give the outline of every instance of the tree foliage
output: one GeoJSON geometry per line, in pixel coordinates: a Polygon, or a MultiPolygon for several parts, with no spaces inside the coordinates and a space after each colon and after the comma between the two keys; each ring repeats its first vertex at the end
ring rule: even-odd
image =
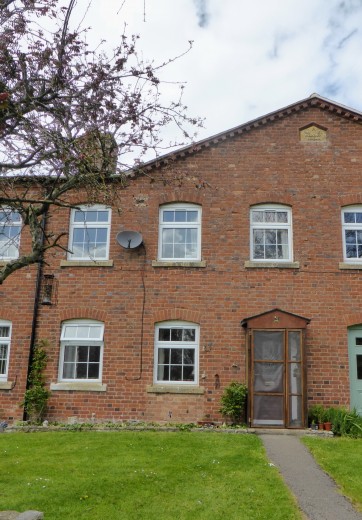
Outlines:
{"type": "MultiPolygon", "coordinates": [[[[45,249],[60,247],[61,235],[52,230],[47,219],[53,208],[108,200],[114,190],[109,189],[109,176],[125,184],[124,170],[139,164],[146,152],[152,149],[156,155],[161,144],[160,132],[166,125],[175,124],[181,132],[182,141],[190,138],[189,129],[200,124],[200,119],[188,117],[182,98],[183,85],[177,85],[176,100],[163,104],[162,85],[158,76],[162,68],[177,57],[159,65],[141,60],[137,51],[138,37],[121,34],[118,44],[111,53],[106,53],[101,43],[94,49],[87,44],[87,29],[74,26],[74,12],[76,0],[68,0],[65,6],[58,0],[0,0],[0,206],[19,212],[24,227],[30,230],[32,241],[31,249],[8,262],[0,270],[0,284],[16,270],[33,263],[41,262],[45,249]],[[68,196],[69,191],[73,194],[71,203],[68,196]]],[[[7,212],[0,214],[0,257],[1,253],[1,227],[7,217],[7,212]]]]}

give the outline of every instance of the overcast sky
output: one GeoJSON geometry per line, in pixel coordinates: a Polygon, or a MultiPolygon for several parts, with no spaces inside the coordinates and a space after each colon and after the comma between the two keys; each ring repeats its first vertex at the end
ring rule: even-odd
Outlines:
{"type": "MultiPolygon", "coordinates": [[[[123,30],[123,23],[129,24],[127,32],[141,35],[139,46],[145,59],[154,59],[156,63],[183,52],[187,48],[189,39],[195,41],[191,52],[169,67],[163,77],[168,80],[186,82],[185,101],[189,108],[189,114],[205,117],[205,128],[199,131],[198,140],[218,133],[305,98],[315,92],[330,99],[362,111],[362,0],[226,0],[95,0],[87,16],[86,23],[93,27],[96,35],[115,43],[123,30]]],[[[78,0],[79,4],[87,5],[89,0],[78,0]]]]}

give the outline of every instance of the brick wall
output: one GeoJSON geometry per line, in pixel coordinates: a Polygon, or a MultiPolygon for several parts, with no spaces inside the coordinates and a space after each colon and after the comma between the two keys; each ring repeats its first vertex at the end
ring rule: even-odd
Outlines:
{"type": "MultiPolygon", "coordinates": [[[[112,213],[110,255],[113,267],[59,266],[66,254],[62,251],[50,254],[44,272],[55,275],[57,285],[56,301],[50,306],[40,306],[37,336],[50,342],[47,383],[56,383],[58,379],[59,341],[62,319],[85,318],[101,320],[105,323],[103,374],[107,392],[54,391],[50,400],[48,418],[60,420],[73,416],[86,420],[91,418],[117,420],[128,419],[192,422],[207,416],[216,421],[222,421],[219,411],[221,392],[233,380],[246,381],[246,337],[240,320],[276,307],[311,319],[306,335],[308,401],[349,405],[347,326],[362,323],[362,314],[358,307],[362,284],[359,270],[340,270],[338,264],[343,261],[341,223],[341,205],[361,203],[362,126],[321,108],[308,108],[266,124],[179,159],[130,181],[129,187],[121,191],[112,213]],[[200,325],[199,383],[205,392],[196,394],[158,393],[147,391],[153,385],[154,329],[156,322],[177,319],[195,322],[200,325]],[[202,206],[202,257],[207,267],[154,267],[151,262],[157,259],[159,205],[174,201],[198,203],[202,206]],[[244,263],[250,259],[249,218],[250,205],[261,203],[285,204],[292,208],[294,261],[299,263],[299,268],[247,268],[244,263]],[[116,241],[117,232],[129,229],[142,232],[145,246],[133,251],[123,250],[116,241]],[[323,142],[301,142],[298,130],[314,122],[327,130],[327,140],[323,142]]],[[[14,410],[24,388],[35,269],[18,274],[22,281],[21,297],[14,277],[1,288],[5,310],[0,317],[13,316],[13,342],[11,354],[11,379],[19,381],[13,391],[1,392],[2,405],[9,416],[19,416],[14,410]]],[[[49,225],[67,232],[69,217],[68,209],[57,209],[49,225]]]]}

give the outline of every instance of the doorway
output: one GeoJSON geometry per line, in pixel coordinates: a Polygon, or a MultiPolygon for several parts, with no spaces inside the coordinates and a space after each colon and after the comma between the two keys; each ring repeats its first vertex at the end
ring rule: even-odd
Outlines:
{"type": "Polygon", "coordinates": [[[250,384],[251,396],[251,420],[252,426],[261,426],[299,428],[303,426],[304,419],[303,415],[303,369],[302,332],[298,330],[253,330],[251,345],[251,380],[250,384]]]}
{"type": "Polygon", "coordinates": [[[358,414],[362,416],[362,327],[349,329],[348,335],[349,361],[350,383],[350,405],[351,409],[355,408],[358,414]]]}
{"type": "Polygon", "coordinates": [[[242,321],[242,325],[247,329],[248,379],[249,396],[248,400],[249,424],[253,427],[292,428],[304,428],[306,423],[306,380],[304,339],[306,326],[311,320],[276,308],[265,313],[250,317],[242,321]]]}

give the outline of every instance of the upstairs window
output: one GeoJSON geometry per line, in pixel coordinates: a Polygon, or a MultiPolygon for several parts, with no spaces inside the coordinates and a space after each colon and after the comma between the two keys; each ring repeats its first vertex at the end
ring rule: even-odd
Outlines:
{"type": "Polygon", "coordinates": [[[18,258],[19,254],[19,250],[21,227],[21,218],[19,213],[9,208],[0,208],[0,260],[9,260],[18,258]]]}
{"type": "Polygon", "coordinates": [[[198,380],[198,359],[199,327],[193,323],[181,322],[164,322],[156,326],[155,339],[155,383],[182,383],[195,384],[198,380]]]}
{"type": "Polygon", "coordinates": [[[70,252],[68,255],[69,260],[107,260],[109,253],[109,240],[110,230],[111,210],[105,207],[99,206],[87,207],[72,210],[71,215],[69,245],[70,252]]]}
{"type": "Polygon", "coordinates": [[[274,262],[293,261],[292,254],[292,216],[291,209],[284,206],[272,205],[266,206],[255,206],[251,208],[250,218],[251,222],[251,259],[254,261],[272,261],[274,262]]]}
{"type": "Polygon", "coordinates": [[[59,380],[64,381],[86,381],[100,382],[101,380],[103,349],[103,342],[104,326],[102,322],[81,320],[71,320],[63,323],[61,335],[61,348],[59,376],[59,380]]]}
{"type": "Polygon", "coordinates": [[[344,260],[347,262],[353,262],[357,263],[362,262],[362,206],[351,206],[342,210],[343,245],[344,251],[344,260]]]}
{"type": "Polygon", "coordinates": [[[11,334],[11,322],[7,321],[0,321],[0,381],[7,381],[8,368],[11,334]]]}
{"type": "Polygon", "coordinates": [[[201,208],[194,204],[179,204],[169,205],[161,207],[160,212],[159,251],[159,259],[167,261],[201,261],[201,208]]]}

